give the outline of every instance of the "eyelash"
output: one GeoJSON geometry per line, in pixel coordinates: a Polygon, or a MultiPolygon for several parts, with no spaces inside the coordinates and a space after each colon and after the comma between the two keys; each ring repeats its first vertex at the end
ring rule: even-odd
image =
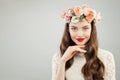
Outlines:
{"type": "Polygon", "coordinates": [[[87,27],[83,28],[86,29],[90,29],[87,27]]]}
{"type": "Polygon", "coordinates": [[[77,28],[70,28],[73,30],[77,30],[77,28]]]}
{"type": "MultiPolygon", "coordinates": [[[[70,29],[73,30],[74,30],[74,31],[78,29],[74,27],[70,29]]],[[[85,30],[90,29],[87,27],[82,28],[85,30]]]]}

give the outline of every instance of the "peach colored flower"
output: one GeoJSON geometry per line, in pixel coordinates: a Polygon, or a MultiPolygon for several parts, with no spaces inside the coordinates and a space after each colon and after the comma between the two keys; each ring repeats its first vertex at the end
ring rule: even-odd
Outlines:
{"type": "Polygon", "coordinates": [[[80,6],[76,6],[74,9],[74,11],[76,15],[76,16],[80,16],[82,13],[82,8],[80,6]]]}
{"type": "Polygon", "coordinates": [[[87,16],[86,14],[86,20],[91,21],[93,19],[94,15],[94,14],[91,10],[87,16]]]}
{"type": "Polygon", "coordinates": [[[89,8],[88,8],[85,14],[86,18],[86,20],[90,21],[89,22],[93,20],[96,16],[96,11],[89,8]]]}

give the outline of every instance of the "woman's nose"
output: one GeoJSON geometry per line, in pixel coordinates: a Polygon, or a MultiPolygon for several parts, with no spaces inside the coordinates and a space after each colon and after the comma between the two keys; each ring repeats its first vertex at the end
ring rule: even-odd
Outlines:
{"type": "Polygon", "coordinates": [[[82,30],[78,30],[77,32],[77,36],[82,37],[84,34],[82,30]]]}

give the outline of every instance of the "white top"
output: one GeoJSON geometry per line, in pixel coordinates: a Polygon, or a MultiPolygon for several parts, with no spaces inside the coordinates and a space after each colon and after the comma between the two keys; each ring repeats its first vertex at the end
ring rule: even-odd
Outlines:
{"type": "MultiPolygon", "coordinates": [[[[112,54],[112,53],[109,52],[109,51],[102,49],[98,49],[98,58],[104,63],[105,67],[105,71],[104,80],[116,80],[115,77],[115,67],[114,58],[112,54]]],[[[83,66],[86,62],[86,60],[84,56],[80,54],[76,54],[74,57],[74,61],[72,66],[65,72],[65,76],[67,80],[84,80],[83,76],[81,72],[81,70],[83,66]]],[[[52,61],[52,80],[55,80],[56,73],[58,66],[60,58],[60,54],[59,53],[55,53],[57,54],[54,54],[52,61]]]]}

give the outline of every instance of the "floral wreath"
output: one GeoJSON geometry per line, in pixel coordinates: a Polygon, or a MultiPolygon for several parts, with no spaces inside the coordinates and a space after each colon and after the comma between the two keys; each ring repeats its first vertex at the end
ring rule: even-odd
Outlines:
{"type": "Polygon", "coordinates": [[[66,22],[71,22],[76,23],[84,19],[86,19],[89,23],[93,21],[93,19],[95,23],[97,23],[101,21],[101,18],[100,13],[96,13],[96,11],[92,9],[85,5],[86,6],[79,7],[81,6],[76,6],[72,8],[70,8],[66,10],[62,13],[62,18],[65,19],[66,22]]]}

